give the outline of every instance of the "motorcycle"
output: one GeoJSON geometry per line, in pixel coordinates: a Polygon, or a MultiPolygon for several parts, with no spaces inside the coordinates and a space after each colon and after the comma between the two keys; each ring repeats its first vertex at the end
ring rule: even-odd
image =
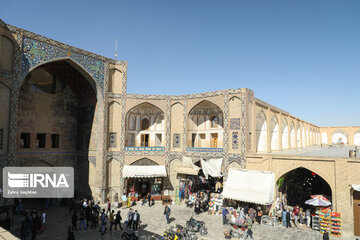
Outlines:
{"type": "Polygon", "coordinates": [[[207,228],[205,227],[205,223],[202,221],[198,221],[192,217],[187,221],[186,222],[186,227],[191,231],[196,232],[200,232],[201,235],[207,235],[207,228]]]}
{"type": "Polygon", "coordinates": [[[164,239],[167,240],[197,240],[197,237],[195,233],[187,231],[189,230],[180,225],[176,225],[175,227],[173,226],[168,229],[164,232],[164,239]]]}
{"type": "Polygon", "coordinates": [[[134,230],[124,230],[122,234],[121,235],[121,240],[138,240],[139,238],[139,236],[138,231],[134,230]]]}

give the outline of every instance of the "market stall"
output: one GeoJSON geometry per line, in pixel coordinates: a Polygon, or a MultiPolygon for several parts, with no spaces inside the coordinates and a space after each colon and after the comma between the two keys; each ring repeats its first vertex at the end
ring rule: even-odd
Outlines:
{"type": "Polygon", "coordinates": [[[145,166],[129,165],[125,165],[123,169],[123,176],[125,179],[125,191],[127,196],[131,196],[131,200],[137,200],[141,199],[145,197],[150,193],[154,200],[161,200],[163,193],[163,185],[164,179],[167,175],[166,169],[164,165],[153,165],[145,166]]]}

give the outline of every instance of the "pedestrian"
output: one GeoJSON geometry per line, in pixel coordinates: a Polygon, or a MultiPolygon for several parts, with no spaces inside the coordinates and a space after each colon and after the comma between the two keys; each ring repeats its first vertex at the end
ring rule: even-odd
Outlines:
{"type": "Polygon", "coordinates": [[[68,226],[68,236],[67,240],[75,240],[75,237],[74,232],[74,230],[75,232],[74,227],[68,226]]]}
{"type": "Polygon", "coordinates": [[[133,230],[137,230],[140,222],[140,215],[137,211],[136,209],[135,212],[133,216],[133,230]]]}
{"type": "Polygon", "coordinates": [[[286,225],[287,229],[289,226],[291,229],[291,222],[290,224],[291,217],[290,216],[290,212],[288,209],[286,212],[286,219],[287,227],[286,225]]]}
{"type": "Polygon", "coordinates": [[[31,230],[32,238],[30,239],[35,240],[36,238],[36,236],[38,227],[36,221],[35,222],[36,216],[32,222],[31,230]]]}
{"type": "Polygon", "coordinates": [[[112,232],[112,226],[115,225],[115,219],[114,210],[112,210],[110,214],[110,232],[112,232]]]}
{"type": "Polygon", "coordinates": [[[222,214],[223,224],[224,226],[227,222],[227,216],[229,213],[228,209],[224,207],[222,210],[222,214]]]}
{"type": "Polygon", "coordinates": [[[254,208],[251,207],[248,211],[249,216],[253,222],[254,224],[255,220],[255,216],[256,212],[254,209],[254,208]]]}
{"type": "Polygon", "coordinates": [[[72,217],[72,226],[76,232],[77,227],[76,229],[77,226],[77,223],[78,219],[76,211],[74,211],[72,217]]]}
{"type": "Polygon", "coordinates": [[[85,230],[87,230],[85,219],[85,216],[84,209],[82,209],[79,216],[80,223],[79,226],[79,230],[82,230],[82,228],[85,230]]]}
{"type": "Polygon", "coordinates": [[[246,216],[246,221],[247,231],[245,239],[249,239],[247,238],[250,237],[250,239],[254,239],[253,238],[252,234],[253,236],[252,227],[253,221],[250,217],[248,213],[246,216]]]}
{"type": "Polygon", "coordinates": [[[41,232],[44,232],[45,228],[46,218],[46,214],[44,209],[42,210],[41,219],[41,232]]]}
{"type": "Polygon", "coordinates": [[[21,228],[21,240],[26,240],[28,237],[28,226],[26,218],[22,223],[21,228]]]}
{"type": "Polygon", "coordinates": [[[282,223],[284,227],[287,227],[286,216],[286,211],[287,210],[283,209],[282,214],[282,223]]]}
{"type": "Polygon", "coordinates": [[[256,220],[258,223],[259,225],[261,222],[261,218],[263,214],[262,209],[261,211],[261,207],[258,207],[257,213],[256,216],[256,220]]]}
{"type": "Polygon", "coordinates": [[[82,205],[83,208],[85,209],[86,208],[88,204],[87,203],[87,199],[84,198],[82,205]]]}
{"type": "Polygon", "coordinates": [[[111,213],[111,203],[109,199],[107,199],[107,210],[106,214],[111,213]]]}
{"type": "Polygon", "coordinates": [[[148,193],[148,206],[151,207],[151,193],[148,193]]]}
{"type": "Polygon", "coordinates": [[[85,210],[86,226],[90,226],[91,216],[91,211],[93,210],[91,210],[93,205],[88,205],[86,209],[85,210]]]}
{"type": "Polygon", "coordinates": [[[298,221],[299,219],[299,209],[298,205],[296,205],[293,211],[294,219],[294,224],[296,228],[297,226],[298,221]]]}
{"type": "Polygon", "coordinates": [[[127,225],[127,229],[131,228],[133,219],[133,213],[131,208],[130,207],[128,214],[127,215],[128,221],[127,225]]]}
{"type": "Polygon", "coordinates": [[[307,227],[310,228],[311,216],[310,209],[308,209],[305,211],[306,223],[307,227]]]}
{"type": "Polygon", "coordinates": [[[107,219],[107,214],[106,216],[105,212],[103,212],[102,217],[103,215],[101,223],[100,231],[102,235],[105,233],[106,229],[107,219]]]}
{"type": "Polygon", "coordinates": [[[118,208],[119,206],[119,196],[117,192],[114,197],[114,203],[115,207],[113,208],[118,208]]]}
{"type": "Polygon", "coordinates": [[[116,215],[115,222],[115,230],[118,224],[120,228],[122,231],[123,229],[121,225],[121,222],[122,218],[120,214],[120,210],[119,210],[116,215]]]}
{"type": "Polygon", "coordinates": [[[169,205],[166,205],[164,210],[164,214],[166,217],[166,221],[168,225],[170,223],[170,219],[169,218],[171,214],[171,209],[167,206],[169,205]]]}
{"type": "Polygon", "coordinates": [[[328,230],[325,230],[325,231],[323,235],[323,240],[329,240],[329,235],[328,230]]]}

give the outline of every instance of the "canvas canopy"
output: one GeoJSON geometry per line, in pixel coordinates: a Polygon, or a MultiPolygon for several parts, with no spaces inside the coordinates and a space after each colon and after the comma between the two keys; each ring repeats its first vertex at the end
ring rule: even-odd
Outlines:
{"type": "Polygon", "coordinates": [[[360,191],[360,184],[351,184],[351,187],[356,191],[360,191]]]}
{"type": "Polygon", "coordinates": [[[198,175],[198,171],[201,169],[195,165],[194,164],[192,161],[193,160],[189,157],[185,157],[184,155],[182,162],[182,166],[178,167],[176,170],[177,173],[183,174],[194,175],[198,175]]]}
{"type": "Polygon", "coordinates": [[[247,202],[261,204],[271,204],[274,198],[275,177],[274,173],[270,172],[250,170],[245,170],[229,169],[228,177],[224,186],[223,193],[223,197],[229,199],[247,202]]]}
{"type": "Polygon", "coordinates": [[[165,165],[148,165],[150,166],[125,165],[123,169],[123,177],[128,178],[133,178],[152,177],[166,177],[167,175],[165,165]]]}
{"type": "Polygon", "coordinates": [[[209,174],[212,177],[222,177],[221,170],[223,159],[224,158],[218,158],[216,159],[210,159],[204,160],[206,159],[201,159],[201,164],[202,170],[206,179],[208,179],[209,174]]]}

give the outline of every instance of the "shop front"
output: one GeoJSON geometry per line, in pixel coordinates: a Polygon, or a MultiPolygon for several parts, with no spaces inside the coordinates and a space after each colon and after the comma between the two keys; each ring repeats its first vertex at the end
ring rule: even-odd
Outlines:
{"type": "Polygon", "coordinates": [[[127,196],[130,196],[132,201],[135,200],[137,201],[147,197],[150,193],[153,200],[162,200],[163,196],[163,192],[164,180],[167,176],[165,165],[138,166],[129,165],[125,165],[123,171],[123,176],[125,180],[125,192],[127,196]]]}

